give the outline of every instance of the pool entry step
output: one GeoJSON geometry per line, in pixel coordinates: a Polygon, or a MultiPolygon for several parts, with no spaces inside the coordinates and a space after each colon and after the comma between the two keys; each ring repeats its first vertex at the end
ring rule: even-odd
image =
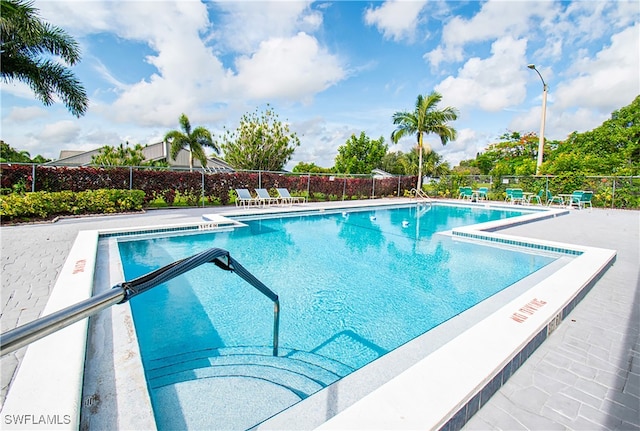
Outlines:
{"type": "Polygon", "coordinates": [[[198,351],[150,361],[146,366],[148,383],[159,429],[173,429],[187,427],[191,429],[204,428],[248,429],[333,383],[354,370],[350,367],[319,354],[280,348],[280,356],[274,357],[269,347],[238,347],[198,351]]]}

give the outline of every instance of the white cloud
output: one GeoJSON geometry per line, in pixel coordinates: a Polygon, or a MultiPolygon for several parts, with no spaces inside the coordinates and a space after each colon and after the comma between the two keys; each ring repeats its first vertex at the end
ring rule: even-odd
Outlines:
{"type": "Polygon", "coordinates": [[[471,43],[482,42],[504,37],[508,34],[515,39],[527,35],[535,22],[553,13],[554,4],[550,2],[494,1],[485,2],[481,9],[476,15],[469,19],[462,18],[457,16],[453,18],[444,26],[442,34],[442,44],[424,56],[435,68],[443,61],[461,61],[464,56],[464,46],[471,43]]]}
{"type": "Polygon", "coordinates": [[[71,2],[61,1],[43,1],[34,5],[39,11],[40,17],[67,31],[72,33],[76,36],[81,36],[99,31],[109,31],[113,29],[114,18],[113,15],[113,6],[110,1],[75,1],[71,2]]]}
{"type": "Polygon", "coordinates": [[[414,39],[419,20],[420,13],[426,4],[426,1],[413,1],[392,0],[384,2],[380,7],[373,7],[366,9],[364,18],[367,25],[376,26],[383,34],[386,39],[391,39],[395,41],[400,41],[404,39],[411,41],[414,39]]]}
{"type": "Polygon", "coordinates": [[[41,132],[37,134],[38,138],[51,144],[65,144],[76,139],[81,131],[80,126],[74,121],[67,120],[49,124],[44,127],[41,132]]]}
{"type": "Polygon", "coordinates": [[[640,93],[640,76],[638,70],[640,63],[640,25],[636,24],[611,37],[611,44],[606,46],[593,57],[584,56],[574,63],[566,74],[572,76],[559,84],[555,92],[555,107],[565,109],[574,106],[595,108],[607,112],[617,109],[629,103],[634,96],[640,93]]]}
{"type": "Polygon", "coordinates": [[[1,89],[3,94],[9,94],[23,99],[32,100],[36,100],[33,92],[27,84],[20,81],[14,80],[10,82],[2,82],[2,85],[1,89]]]}
{"type": "Polygon", "coordinates": [[[477,153],[482,151],[489,145],[489,137],[485,135],[481,135],[476,130],[465,128],[458,131],[458,135],[456,140],[448,143],[446,146],[442,146],[439,141],[439,138],[432,136],[428,139],[435,143],[431,145],[433,150],[438,153],[453,166],[458,165],[461,160],[475,159],[477,153]]]}
{"type": "MultiPolygon", "coordinates": [[[[118,98],[110,105],[97,103],[93,111],[120,123],[130,122],[143,126],[174,126],[180,113],[187,112],[196,117],[204,117],[204,108],[214,102],[222,106],[243,99],[266,101],[277,99],[308,102],[317,93],[345,78],[346,74],[339,59],[325,50],[312,35],[298,30],[316,31],[322,23],[322,14],[310,9],[308,2],[254,2],[249,8],[245,2],[223,2],[209,5],[222,11],[221,23],[209,23],[206,5],[199,2],[142,2],[98,3],[100,12],[90,16],[97,18],[95,31],[103,31],[105,26],[122,38],[145,42],[155,52],[146,59],[158,72],[133,84],[125,85],[118,81],[109,70],[98,63],[97,69],[102,77],[113,86],[118,98]],[[210,46],[209,42],[222,49],[231,49],[234,55],[234,63],[225,68],[210,46]]],[[[89,34],[92,29],[67,16],[66,23],[89,34]]],[[[66,9],[72,16],[76,11],[66,9]]]]}
{"type": "Polygon", "coordinates": [[[508,36],[495,41],[491,47],[491,56],[485,59],[481,59],[476,57],[469,59],[459,71],[457,77],[449,76],[434,88],[443,95],[443,106],[450,105],[459,109],[476,106],[488,111],[496,111],[522,103],[526,95],[525,83],[527,70],[525,57],[527,41],[523,39],[518,40],[508,36]]]}
{"type": "MultiPolygon", "coordinates": [[[[217,59],[201,38],[201,32],[207,30],[208,22],[206,7],[202,3],[188,2],[159,2],[155,3],[143,2],[126,2],[112,6],[118,17],[114,16],[116,30],[122,37],[143,41],[156,52],[146,57],[146,61],[154,66],[158,72],[132,85],[124,86],[110,79],[120,92],[117,100],[110,106],[103,106],[99,112],[117,122],[134,122],[142,126],[173,125],[181,113],[196,111],[198,106],[211,100],[213,94],[220,101],[225,99],[224,91],[220,84],[226,73],[217,59]],[[152,7],[155,13],[148,13],[152,7]]],[[[102,76],[109,76],[108,70],[102,70],[102,76]]]]}
{"type": "Polygon", "coordinates": [[[23,107],[25,108],[16,107],[12,108],[7,118],[9,120],[13,122],[27,122],[38,118],[47,117],[47,112],[44,108],[37,106],[31,106],[29,107],[23,107]]]}
{"type": "MultiPolygon", "coordinates": [[[[575,131],[582,132],[588,131],[598,126],[610,116],[610,113],[603,113],[587,108],[581,108],[569,111],[565,110],[557,110],[548,106],[545,121],[545,138],[553,140],[565,140],[569,134],[575,131]]],[[[532,131],[539,134],[541,119],[541,106],[537,106],[524,113],[513,118],[509,124],[509,130],[520,131],[532,131]]]]}
{"type": "Polygon", "coordinates": [[[249,54],[257,50],[262,41],[272,38],[288,38],[300,32],[312,33],[321,27],[323,21],[321,13],[310,9],[311,1],[260,1],[251,3],[249,8],[246,2],[220,2],[211,6],[222,11],[221,22],[213,27],[212,38],[219,49],[238,53],[249,54]]]}
{"type": "Polygon", "coordinates": [[[99,59],[94,57],[92,60],[94,64],[94,69],[103,79],[114,87],[116,91],[123,91],[130,87],[117,79],[99,59]]]}
{"type": "Polygon", "coordinates": [[[115,146],[128,141],[131,144],[135,144],[140,143],[137,137],[127,136],[120,136],[119,134],[112,131],[106,131],[100,128],[89,130],[85,135],[77,138],[77,143],[87,145],[89,149],[94,149],[106,145],[115,146]]]}
{"type": "Polygon", "coordinates": [[[276,98],[294,101],[306,99],[343,79],[346,73],[342,68],[337,58],[329,53],[319,45],[316,39],[304,33],[300,33],[291,39],[274,38],[264,41],[252,56],[239,58],[236,63],[238,74],[233,80],[234,93],[239,91],[241,95],[251,99],[267,100],[276,98]]]}
{"type": "Polygon", "coordinates": [[[159,72],[132,85],[125,85],[118,81],[108,69],[98,62],[96,67],[100,76],[113,86],[119,98],[111,105],[102,105],[98,102],[93,111],[114,121],[136,123],[142,126],[173,124],[181,112],[189,112],[213,94],[222,95],[220,88],[212,85],[226,75],[220,64],[200,36],[209,29],[208,12],[205,3],[189,1],[169,2],[130,1],[118,2],[104,1],[72,2],[43,2],[40,15],[74,34],[87,35],[104,32],[111,33],[125,40],[141,41],[149,46],[156,54],[147,56],[146,61],[154,66],[159,72]]]}
{"type": "Polygon", "coordinates": [[[319,166],[327,168],[333,167],[335,162],[335,158],[338,153],[338,147],[342,146],[350,138],[352,134],[361,132],[357,128],[349,125],[332,123],[321,117],[314,117],[313,119],[295,123],[292,123],[292,128],[298,135],[301,141],[301,145],[296,150],[291,161],[287,167],[290,169],[301,161],[307,163],[314,163],[319,166]]]}

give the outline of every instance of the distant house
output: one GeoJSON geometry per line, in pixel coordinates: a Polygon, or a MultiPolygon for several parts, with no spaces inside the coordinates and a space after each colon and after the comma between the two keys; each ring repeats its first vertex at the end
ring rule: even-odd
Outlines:
{"type": "MultiPolygon", "coordinates": [[[[184,168],[189,168],[189,150],[181,150],[175,160],[169,156],[169,144],[162,142],[146,145],[142,150],[146,161],[166,161],[170,167],[179,169],[184,168]]],[[[86,166],[91,165],[93,157],[100,153],[101,148],[88,151],[83,151],[61,150],[59,159],[48,162],[45,165],[60,166],[86,166]]],[[[234,172],[233,168],[221,159],[210,156],[207,160],[206,170],[212,172],[234,172]]],[[[202,165],[199,160],[195,159],[193,163],[194,168],[201,169],[202,165]]]]}

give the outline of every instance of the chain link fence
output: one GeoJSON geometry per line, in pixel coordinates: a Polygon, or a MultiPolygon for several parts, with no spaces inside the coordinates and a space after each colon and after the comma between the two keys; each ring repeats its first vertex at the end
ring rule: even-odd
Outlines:
{"type": "MultiPolygon", "coordinates": [[[[329,174],[303,174],[287,172],[257,171],[214,172],[199,168],[194,170],[162,167],[79,167],[10,163],[1,163],[0,168],[1,194],[43,191],[53,192],[65,190],[78,191],[102,189],[137,189],[145,191],[145,203],[150,206],[171,206],[176,205],[199,206],[234,203],[235,197],[234,188],[259,188],[274,189],[280,187],[288,188],[291,193],[315,201],[363,199],[406,195],[416,184],[417,176],[392,176],[329,174]]],[[[460,186],[489,187],[489,200],[504,201],[506,188],[518,187],[528,192],[549,191],[553,194],[570,193],[576,190],[593,190],[593,205],[599,207],[639,209],[640,205],[640,176],[588,176],[575,173],[565,173],[557,176],[514,176],[494,177],[487,175],[452,175],[435,178],[425,177],[423,183],[424,190],[432,197],[457,198],[460,186]]]]}
{"type": "Polygon", "coordinates": [[[9,163],[4,163],[0,165],[1,189],[2,194],[44,191],[49,192],[68,190],[75,192],[100,189],[137,189],[145,192],[146,205],[169,206],[178,205],[200,206],[232,203],[235,199],[234,189],[245,188],[252,190],[258,188],[274,189],[280,187],[287,188],[291,193],[314,201],[359,199],[402,196],[416,184],[417,176],[346,175],[342,174],[299,174],[287,172],[254,171],[214,172],[203,169],[181,169],[161,167],[78,167],[9,163]]]}
{"type": "Polygon", "coordinates": [[[565,173],[560,175],[530,176],[505,176],[497,178],[486,175],[453,175],[427,179],[425,186],[427,192],[434,196],[441,197],[458,198],[459,187],[470,186],[475,188],[482,187],[489,187],[489,200],[504,200],[507,188],[520,188],[528,192],[537,193],[542,190],[545,197],[548,190],[552,195],[569,194],[576,190],[593,191],[592,201],[594,206],[600,207],[636,209],[640,208],[640,176],[590,176],[577,173],[565,173]]]}

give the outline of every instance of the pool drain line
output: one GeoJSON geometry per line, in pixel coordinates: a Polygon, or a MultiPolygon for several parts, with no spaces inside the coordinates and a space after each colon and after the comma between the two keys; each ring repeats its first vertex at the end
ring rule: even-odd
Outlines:
{"type": "Polygon", "coordinates": [[[164,283],[205,263],[213,263],[220,268],[235,273],[274,302],[273,356],[278,356],[279,332],[279,297],[234,259],[230,255],[228,251],[218,248],[211,248],[195,255],[172,263],[135,279],[118,284],[109,290],[85,300],[6,332],[0,336],[0,356],[7,354],[113,305],[125,303],[132,298],[160,284],[164,283]]]}

